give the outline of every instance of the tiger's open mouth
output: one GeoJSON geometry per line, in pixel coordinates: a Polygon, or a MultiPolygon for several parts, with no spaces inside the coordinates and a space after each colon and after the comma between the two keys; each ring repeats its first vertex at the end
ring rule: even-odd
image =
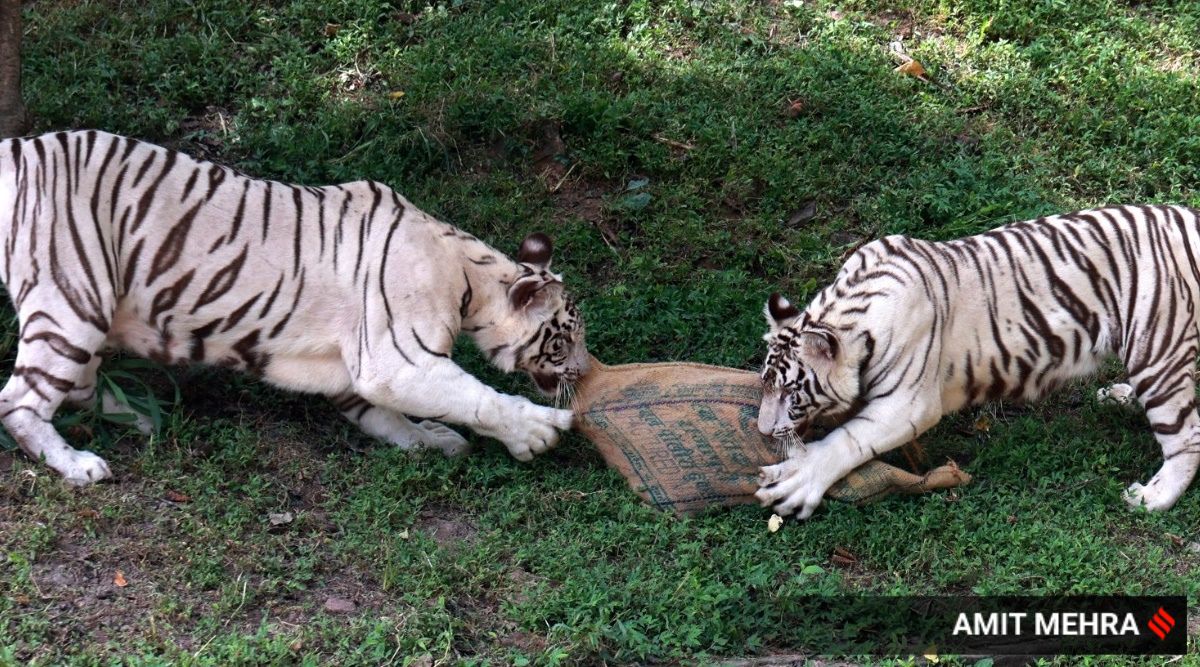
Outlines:
{"type": "Polygon", "coordinates": [[[560,373],[528,372],[541,393],[548,398],[553,398],[556,404],[570,404],[574,394],[574,387],[581,375],[579,371],[573,369],[569,369],[560,373]]]}
{"type": "Polygon", "coordinates": [[[540,391],[547,396],[553,396],[557,393],[560,382],[560,376],[552,373],[548,373],[530,372],[529,374],[534,381],[540,391]]]}

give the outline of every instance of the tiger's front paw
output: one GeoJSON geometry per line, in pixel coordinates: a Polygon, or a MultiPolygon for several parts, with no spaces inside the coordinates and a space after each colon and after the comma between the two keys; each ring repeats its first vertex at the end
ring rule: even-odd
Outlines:
{"type": "Polygon", "coordinates": [[[825,493],[832,484],[843,475],[838,473],[841,469],[832,459],[832,446],[819,444],[805,449],[793,449],[789,458],[780,463],[760,468],[759,489],[755,495],[763,506],[773,506],[775,512],[783,516],[795,513],[799,519],[808,519],[820,504],[825,493]]]}
{"type": "Polygon", "coordinates": [[[109,467],[104,459],[88,451],[80,451],[72,450],[63,464],[56,466],[68,484],[75,486],[86,486],[113,476],[109,467]]]}
{"type": "Polygon", "coordinates": [[[507,432],[495,436],[504,443],[513,457],[520,461],[529,461],[537,454],[543,453],[557,444],[560,430],[570,429],[573,419],[573,411],[563,410],[536,405],[527,401],[518,409],[518,417],[507,432]]]}
{"type": "Polygon", "coordinates": [[[1145,508],[1147,511],[1156,512],[1164,511],[1171,508],[1178,499],[1178,495],[1158,484],[1153,478],[1148,484],[1134,483],[1124,492],[1123,498],[1128,505],[1135,509],[1145,508]]]}

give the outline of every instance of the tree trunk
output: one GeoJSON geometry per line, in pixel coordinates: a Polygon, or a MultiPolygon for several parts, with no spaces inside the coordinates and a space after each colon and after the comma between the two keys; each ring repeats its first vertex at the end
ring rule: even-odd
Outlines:
{"type": "Polygon", "coordinates": [[[20,75],[20,46],[22,34],[21,0],[0,0],[0,137],[20,136],[28,130],[28,118],[21,94],[20,75]]]}

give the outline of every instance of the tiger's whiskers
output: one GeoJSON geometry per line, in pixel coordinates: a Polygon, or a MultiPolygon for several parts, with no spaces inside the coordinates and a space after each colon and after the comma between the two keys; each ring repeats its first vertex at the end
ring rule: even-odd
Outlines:
{"type": "Polygon", "coordinates": [[[573,408],[575,403],[575,388],[570,382],[560,381],[557,386],[553,404],[557,408],[573,408]]]}
{"type": "Polygon", "coordinates": [[[776,442],[782,450],[777,453],[786,458],[790,458],[795,450],[806,451],[806,445],[800,436],[793,430],[782,437],[776,438],[776,442]]]}

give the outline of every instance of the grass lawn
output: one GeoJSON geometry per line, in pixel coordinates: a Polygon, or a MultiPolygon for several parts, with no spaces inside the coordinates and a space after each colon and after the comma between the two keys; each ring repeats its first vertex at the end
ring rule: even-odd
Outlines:
{"type": "MultiPolygon", "coordinates": [[[[534,0],[453,0],[432,5],[387,0],[55,0],[26,6],[25,96],[40,129],[95,127],[164,143],[266,177],[312,184],[371,178],[389,183],[422,207],[512,253],[524,233],[543,229],[557,240],[556,266],[581,300],[591,348],[606,363],[686,359],[754,369],[763,355],[761,304],[774,288],[801,302],[832,278],[845,251],[887,232],[948,239],[1018,219],[1107,203],[1166,202],[1200,205],[1200,3],[1035,0],[542,2],[534,0]],[[925,66],[927,81],[895,72],[894,41],[925,66]]],[[[682,521],[650,509],[576,436],[531,464],[517,463],[494,441],[466,460],[403,454],[360,435],[321,399],[285,394],[240,376],[195,368],[174,372],[182,400],[149,441],[83,415],[68,433],[110,460],[117,481],[78,492],[13,451],[0,451],[0,664],[531,664],[710,663],[803,652],[826,631],[793,616],[799,598],[813,594],[1181,593],[1200,600],[1200,488],[1161,516],[1127,511],[1119,492],[1157,469],[1161,456],[1142,414],[1095,405],[1093,382],[1071,387],[1041,405],[988,407],[958,414],[921,439],[933,462],[954,456],[978,481],[963,490],[864,506],[826,505],[811,521],[768,533],[766,512],[752,506],[682,521]],[[286,512],[292,522],[274,526],[268,516],[286,512]]],[[[501,376],[464,345],[456,358],[502,391],[533,393],[526,378],[501,376]]],[[[165,401],[173,391],[159,373],[142,372],[165,401]]],[[[0,341],[11,365],[13,332],[0,341]]]]}

